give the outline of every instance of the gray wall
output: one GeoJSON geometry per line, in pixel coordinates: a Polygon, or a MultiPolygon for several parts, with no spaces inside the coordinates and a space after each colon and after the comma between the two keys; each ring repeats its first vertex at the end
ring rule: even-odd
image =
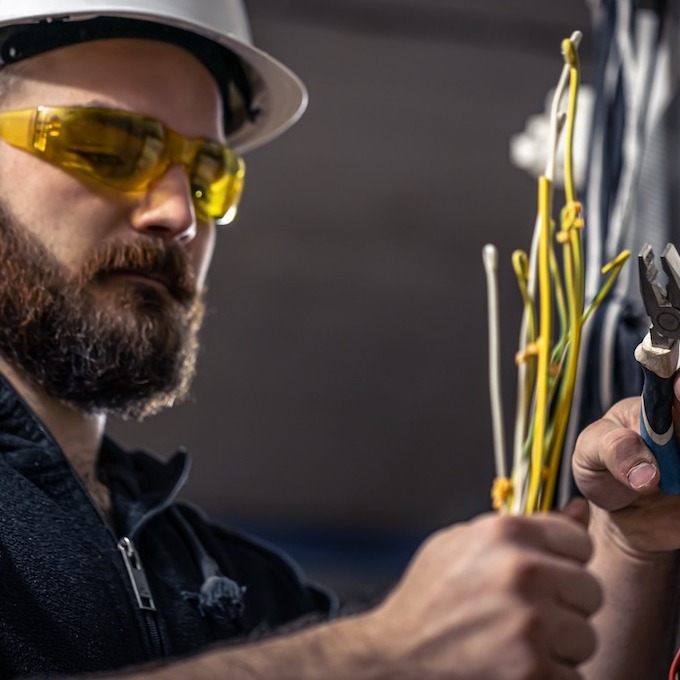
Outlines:
{"type": "Polygon", "coordinates": [[[535,183],[508,162],[508,138],[523,128],[526,117],[542,109],[546,91],[555,84],[561,68],[560,40],[577,27],[585,31],[584,58],[587,76],[592,45],[585,3],[575,0],[249,0],[256,42],[294,69],[310,88],[310,108],[303,120],[279,140],[249,156],[246,193],[236,225],[221,232],[210,281],[209,314],[194,401],[141,425],[115,423],[111,430],[127,444],[142,444],[166,455],[182,443],[194,453],[194,475],[186,496],[213,514],[262,524],[291,523],[337,530],[419,534],[489,508],[488,494],[493,474],[487,383],[486,303],[481,248],[489,240],[500,246],[507,409],[513,407],[513,355],[520,310],[509,262],[512,249],[528,247],[535,211],[535,183]]]}

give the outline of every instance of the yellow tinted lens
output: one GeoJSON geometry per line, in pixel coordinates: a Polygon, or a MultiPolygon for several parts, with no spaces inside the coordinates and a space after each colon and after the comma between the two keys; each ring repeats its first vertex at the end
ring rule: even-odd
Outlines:
{"type": "Polygon", "coordinates": [[[206,143],[199,149],[190,172],[191,187],[197,214],[201,219],[216,219],[222,224],[227,224],[234,219],[242,191],[245,172],[244,162],[234,152],[218,144],[206,143]]]}
{"type": "Polygon", "coordinates": [[[126,191],[143,190],[159,172],[165,145],[163,124],[141,116],[105,109],[50,109],[36,127],[36,136],[42,135],[45,158],[69,171],[111,187],[126,191]]]}
{"type": "Polygon", "coordinates": [[[197,216],[204,220],[215,220],[221,224],[228,224],[235,216],[242,190],[245,171],[244,163],[233,151],[221,144],[196,138],[190,139],[175,132],[159,121],[136,113],[102,108],[41,106],[36,109],[0,112],[0,138],[12,145],[36,155],[85,181],[124,192],[144,191],[174,164],[183,166],[187,172],[197,216]]]}

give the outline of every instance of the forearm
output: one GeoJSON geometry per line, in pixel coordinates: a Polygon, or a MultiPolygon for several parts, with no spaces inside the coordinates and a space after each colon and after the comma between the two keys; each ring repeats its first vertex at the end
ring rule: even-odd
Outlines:
{"type": "Polygon", "coordinates": [[[678,554],[674,552],[643,556],[631,552],[622,547],[615,530],[606,520],[606,513],[594,507],[591,522],[591,534],[596,546],[591,568],[601,581],[604,591],[604,604],[593,620],[599,640],[596,654],[583,668],[585,680],[601,680],[606,677],[621,680],[657,679],[666,680],[671,662],[675,631],[678,585],[678,554]]]}
{"type": "MultiPolygon", "coordinates": [[[[272,680],[348,680],[396,680],[398,676],[384,650],[379,653],[373,644],[369,616],[356,616],[313,627],[303,631],[236,647],[218,648],[189,659],[142,670],[131,671],[122,676],[127,680],[225,680],[272,680]]],[[[111,676],[105,675],[97,680],[104,680],[111,676]]]]}

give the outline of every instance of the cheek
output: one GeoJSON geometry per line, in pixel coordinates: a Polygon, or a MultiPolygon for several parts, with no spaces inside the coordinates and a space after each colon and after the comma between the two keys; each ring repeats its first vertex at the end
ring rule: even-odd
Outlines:
{"type": "Polygon", "coordinates": [[[102,223],[106,220],[102,200],[74,178],[55,167],[29,155],[5,146],[2,150],[3,156],[0,162],[0,203],[22,227],[33,234],[65,267],[77,266],[82,260],[81,254],[86,253],[101,236],[102,223]]]}

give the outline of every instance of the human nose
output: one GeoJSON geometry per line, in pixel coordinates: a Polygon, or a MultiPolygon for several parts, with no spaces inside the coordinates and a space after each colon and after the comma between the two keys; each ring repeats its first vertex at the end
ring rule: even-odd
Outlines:
{"type": "Polygon", "coordinates": [[[137,230],[150,234],[154,234],[167,240],[187,244],[195,238],[197,231],[197,226],[195,210],[191,194],[191,189],[184,168],[178,165],[173,165],[158,179],[149,186],[140,203],[136,206],[132,219],[132,226],[137,230]]]}

